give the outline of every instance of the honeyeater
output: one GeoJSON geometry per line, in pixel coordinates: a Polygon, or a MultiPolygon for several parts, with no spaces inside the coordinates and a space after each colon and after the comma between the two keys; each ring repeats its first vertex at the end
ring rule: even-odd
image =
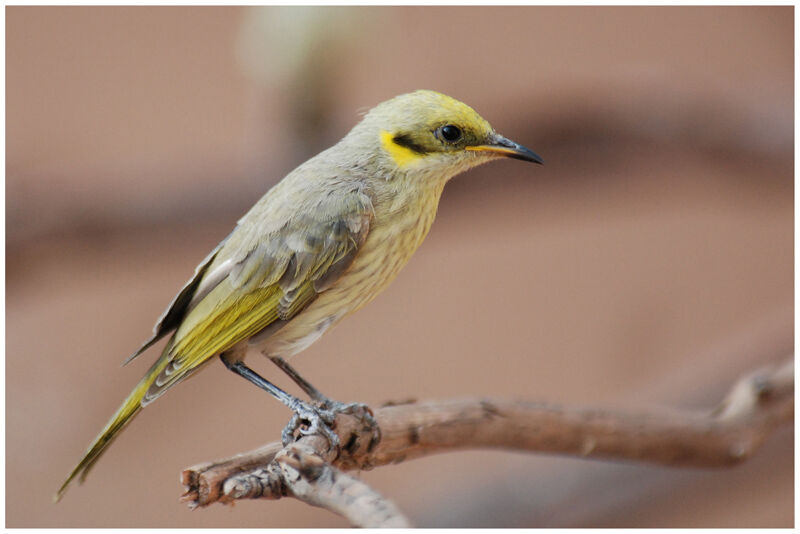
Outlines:
{"type": "Polygon", "coordinates": [[[56,494],[58,501],[74,478],[83,479],[104,450],[139,411],[218,355],[228,368],[266,390],[290,407],[296,414],[282,436],[286,442],[299,427],[301,433],[322,431],[335,444],[335,435],[329,429],[333,413],[355,407],[328,400],[283,359],[305,349],[341,319],[368,303],[395,278],[430,230],[444,186],[450,178],[475,166],[504,156],[542,164],[536,153],[496,133],[490,124],[464,103],[435,91],[421,90],[404,94],[377,105],[338,143],[302,164],[275,185],[238,221],[236,228],[198,266],[192,279],[182,288],[156,324],[153,336],[127,360],[133,359],[162,338],[169,336],[162,353],[96,438],[56,494]],[[289,395],[252,371],[243,361],[248,352],[260,352],[277,364],[312,398],[310,403],[289,395]]]}

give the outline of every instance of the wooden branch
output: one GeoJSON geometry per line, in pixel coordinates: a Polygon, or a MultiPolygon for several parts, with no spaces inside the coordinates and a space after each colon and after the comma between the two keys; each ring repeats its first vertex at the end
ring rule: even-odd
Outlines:
{"type": "MultiPolygon", "coordinates": [[[[182,499],[192,508],[216,502],[230,503],[237,499],[254,498],[276,499],[287,496],[292,496],[309,504],[322,507],[345,517],[352,525],[362,527],[391,527],[396,528],[411,527],[410,523],[395,505],[361,481],[344,473],[331,464],[338,451],[328,449],[328,440],[318,435],[303,437],[283,449],[279,443],[271,443],[258,449],[221,461],[195,466],[184,471],[182,477],[183,484],[188,488],[182,499]]],[[[369,429],[360,429],[364,435],[371,435],[369,429]]],[[[357,432],[351,428],[351,433],[357,432]]]]}
{"type": "Polygon", "coordinates": [[[337,512],[358,526],[408,526],[408,522],[394,505],[361,482],[344,474],[342,470],[363,470],[433,454],[461,449],[496,448],[554,453],[594,458],[633,460],[671,466],[717,467],[732,466],[750,458],[765,440],[779,426],[793,421],[794,407],[793,357],[780,366],[761,369],[740,379],[714,411],[700,414],[625,414],[595,409],[567,408],[543,403],[484,399],[469,399],[403,403],[381,407],[374,413],[383,438],[376,444],[371,441],[371,432],[350,415],[338,415],[335,429],[343,446],[337,451],[327,451],[327,441],[319,436],[306,436],[284,448],[275,443],[226,459],[190,467],[182,473],[186,492],[182,498],[192,508],[217,502],[230,503],[237,499],[292,497],[337,512]]]}

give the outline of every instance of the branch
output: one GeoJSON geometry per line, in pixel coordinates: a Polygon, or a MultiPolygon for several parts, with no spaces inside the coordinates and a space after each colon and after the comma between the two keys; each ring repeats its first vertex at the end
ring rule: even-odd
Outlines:
{"type": "MultiPolygon", "coordinates": [[[[184,471],[181,479],[187,490],[181,500],[188,503],[190,507],[204,506],[216,501],[230,503],[237,499],[252,498],[278,499],[287,496],[292,496],[309,504],[327,509],[348,519],[352,525],[362,527],[409,527],[410,523],[394,504],[357,479],[345,474],[331,464],[336,452],[328,449],[327,439],[317,435],[303,437],[283,449],[279,443],[271,443],[258,449],[224,460],[195,466],[184,471]]],[[[370,435],[370,429],[361,429],[365,435],[370,435]]],[[[352,428],[351,433],[358,431],[352,428]]]]}
{"type": "Polygon", "coordinates": [[[319,436],[306,436],[284,448],[273,442],[253,451],[185,469],[182,479],[187,491],[181,499],[193,508],[218,502],[229,503],[237,499],[294,497],[343,515],[355,526],[408,526],[408,522],[394,505],[359,481],[342,473],[346,470],[366,470],[427,455],[461,449],[494,448],[554,453],[593,458],[633,460],[670,466],[719,467],[735,465],[751,457],[776,427],[793,421],[794,409],[793,358],[782,365],[761,369],[740,379],[721,403],[708,414],[626,414],[594,409],[569,408],[535,402],[483,399],[468,399],[405,403],[380,407],[374,414],[383,437],[377,444],[370,442],[371,432],[350,415],[337,415],[335,430],[343,445],[339,451],[327,451],[327,441],[319,436]]]}

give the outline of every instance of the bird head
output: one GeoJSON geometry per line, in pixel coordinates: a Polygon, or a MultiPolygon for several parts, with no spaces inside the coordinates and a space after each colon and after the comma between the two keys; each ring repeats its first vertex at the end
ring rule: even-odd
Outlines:
{"type": "Polygon", "coordinates": [[[508,157],[541,164],[543,160],[529,149],[498,134],[491,125],[469,106],[449,96],[430,90],[420,90],[401,95],[380,104],[368,112],[363,121],[353,132],[360,140],[378,144],[377,151],[382,157],[383,166],[406,172],[434,172],[442,174],[447,178],[482,163],[503,157],[508,157]]]}

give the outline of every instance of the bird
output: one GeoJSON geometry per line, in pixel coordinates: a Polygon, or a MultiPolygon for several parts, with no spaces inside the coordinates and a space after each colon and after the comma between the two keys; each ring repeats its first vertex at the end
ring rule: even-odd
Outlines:
{"type": "MultiPolygon", "coordinates": [[[[345,317],[364,306],[392,282],[428,234],[435,217],[444,186],[452,177],[480,164],[506,157],[541,164],[542,158],[529,149],[497,133],[487,121],[465,103],[433,90],[419,90],[394,97],[375,106],[336,144],[303,163],[274,185],[237,223],[234,230],[199,264],[190,280],[179,291],[155,325],[152,336],[124,362],[129,363],[161,339],[169,337],[160,355],[114,414],[57,491],[54,500],[60,501],[73,479],[83,481],[100,456],[139,411],[218,356],[227,368],[263,389],[288,406],[295,415],[281,434],[285,445],[298,430],[302,434],[321,432],[333,446],[338,445],[336,435],[329,429],[335,413],[366,407],[358,403],[344,404],[327,398],[290,366],[285,359],[304,350],[345,317]],[[309,395],[311,403],[290,395],[253,371],[245,362],[246,354],[258,352],[268,357],[309,395]]],[[[368,409],[361,414],[371,424],[375,424],[368,409]]]]}

